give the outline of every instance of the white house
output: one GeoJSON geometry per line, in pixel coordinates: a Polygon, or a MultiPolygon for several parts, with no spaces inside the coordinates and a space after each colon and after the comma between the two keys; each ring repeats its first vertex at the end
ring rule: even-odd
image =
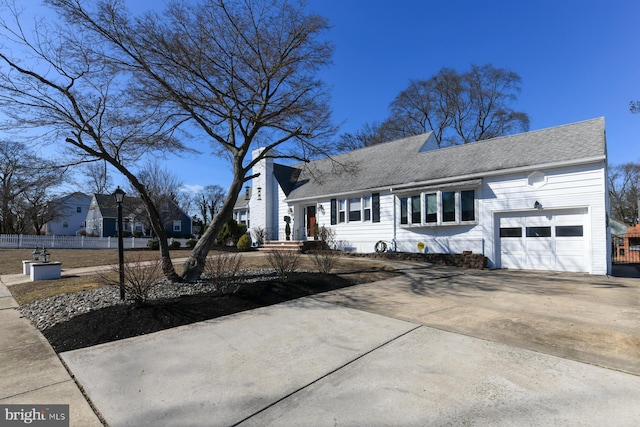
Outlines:
{"type": "Polygon", "coordinates": [[[459,253],[466,251],[485,254],[491,268],[503,268],[566,271],[606,274],[610,273],[610,235],[608,228],[607,162],[604,117],[571,124],[441,149],[438,149],[432,132],[357,150],[331,158],[326,158],[303,165],[287,166],[277,164],[268,158],[258,163],[252,172],[260,175],[254,179],[249,208],[252,228],[263,227],[271,239],[284,239],[285,216],[291,218],[292,240],[313,239],[314,224],[332,228],[342,250],[372,253],[376,248],[406,252],[459,253]]]}
{"type": "Polygon", "coordinates": [[[85,194],[80,192],[75,192],[52,202],[51,205],[54,215],[54,219],[45,224],[45,235],[76,235],[80,230],[84,229],[87,213],[91,200],[91,196],[85,194]]]}

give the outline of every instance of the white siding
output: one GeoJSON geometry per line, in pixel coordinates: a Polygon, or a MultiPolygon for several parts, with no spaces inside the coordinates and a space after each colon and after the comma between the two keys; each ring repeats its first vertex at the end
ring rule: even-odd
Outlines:
{"type": "Polygon", "coordinates": [[[587,272],[594,274],[607,274],[609,270],[607,254],[606,197],[606,180],[602,163],[589,165],[568,167],[544,171],[546,181],[540,186],[529,186],[528,179],[529,173],[516,174],[486,179],[483,184],[483,197],[480,204],[479,220],[486,237],[485,251],[491,267],[501,266],[496,264],[499,258],[497,241],[499,225],[498,216],[524,214],[538,212],[564,210],[572,208],[584,208],[586,212],[584,221],[585,229],[584,243],[587,247],[587,272]],[[535,209],[534,205],[537,200],[542,206],[541,210],[535,209]]]}
{"type": "MultiPolygon", "coordinates": [[[[353,222],[348,222],[348,211],[346,217],[346,222],[331,225],[331,199],[322,199],[318,201],[318,208],[316,212],[319,227],[326,227],[332,229],[336,235],[339,248],[346,251],[368,253],[374,252],[375,243],[380,240],[384,240],[390,242],[393,240],[393,196],[388,193],[380,193],[380,222],[375,223],[370,220],[366,221],[362,220],[353,222]]],[[[340,197],[344,199],[359,197],[369,196],[373,193],[359,193],[340,197]]]]}
{"type": "MultiPolygon", "coordinates": [[[[530,171],[483,178],[480,186],[474,188],[476,200],[475,221],[471,223],[438,225],[422,224],[414,226],[400,224],[399,198],[411,194],[411,192],[395,193],[391,190],[380,192],[380,223],[363,220],[349,222],[347,207],[345,222],[331,225],[331,198],[346,199],[371,195],[370,191],[289,203],[274,178],[270,161],[259,163],[254,170],[262,174],[253,181],[254,189],[250,207],[252,228],[262,225],[271,232],[270,238],[284,238],[284,215],[292,216],[292,240],[305,240],[305,207],[315,205],[318,226],[333,229],[339,249],[368,253],[373,252],[377,241],[383,240],[393,249],[406,252],[421,252],[417,245],[424,246],[423,252],[434,253],[459,253],[466,251],[484,254],[489,260],[489,267],[500,267],[499,244],[499,220],[504,217],[515,218],[548,212],[560,214],[579,209],[583,219],[584,233],[583,244],[585,249],[582,261],[586,272],[594,274],[609,274],[610,268],[607,226],[607,205],[606,172],[604,162],[536,171],[530,171]],[[261,186],[263,202],[258,203],[255,199],[257,186],[261,186]],[[542,205],[541,210],[534,207],[536,201],[542,205]]],[[[564,265],[576,266],[579,259],[572,254],[573,260],[557,260],[555,264],[559,270],[564,265]]],[[[470,188],[452,186],[442,190],[457,191],[470,188]]],[[[415,194],[423,193],[420,189],[416,189],[415,194]]],[[[575,253],[575,245],[569,249],[575,253]]]]}

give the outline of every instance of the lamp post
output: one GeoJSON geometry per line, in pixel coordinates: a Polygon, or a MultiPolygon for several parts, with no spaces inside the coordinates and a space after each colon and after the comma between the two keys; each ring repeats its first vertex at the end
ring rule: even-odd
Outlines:
{"type": "Polygon", "coordinates": [[[123,231],[122,208],[122,203],[124,199],[125,193],[122,189],[118,186],[113,195],[115,199],[117,206],[117,216],[118,238],[119,271],[120,300],[124,300],[125,296],[124,279],[124,264],[123,241],[123,231]]]}

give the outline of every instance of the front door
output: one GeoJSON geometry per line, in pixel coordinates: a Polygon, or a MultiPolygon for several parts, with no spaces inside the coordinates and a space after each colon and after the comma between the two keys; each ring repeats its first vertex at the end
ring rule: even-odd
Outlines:
{"type": "Polygon", "coordinates": [[[306,222],[307,236],[310,237],[314,237],[314,232],[316,221],[316,206],[314,205],[312,206],[308,206],[306,209],[307,215],[306,222]]]}

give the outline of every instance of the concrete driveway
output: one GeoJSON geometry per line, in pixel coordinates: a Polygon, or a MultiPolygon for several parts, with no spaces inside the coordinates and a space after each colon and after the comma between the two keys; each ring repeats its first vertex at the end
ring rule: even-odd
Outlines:
{"type": "Polygon", "coordinates": [[[548,354],[640,375],[640,278],[619,278],[581,274],[499,270],[467,270],[411,264],[405,264],[406,280],[395,280],[364,285],[317,296],[319,300],[330,302],[445,330],[548,354]]]}
{"type": "Polygon", "coordinates": [[[169,425],[377,426],[468,425],[608,425],[631,426],[640,425],[640,330],[639,280],[560,274],[451,269],[404,263],[404,277],[358,286],[144,336],[60,354],[110,426],[169,425]]]}

